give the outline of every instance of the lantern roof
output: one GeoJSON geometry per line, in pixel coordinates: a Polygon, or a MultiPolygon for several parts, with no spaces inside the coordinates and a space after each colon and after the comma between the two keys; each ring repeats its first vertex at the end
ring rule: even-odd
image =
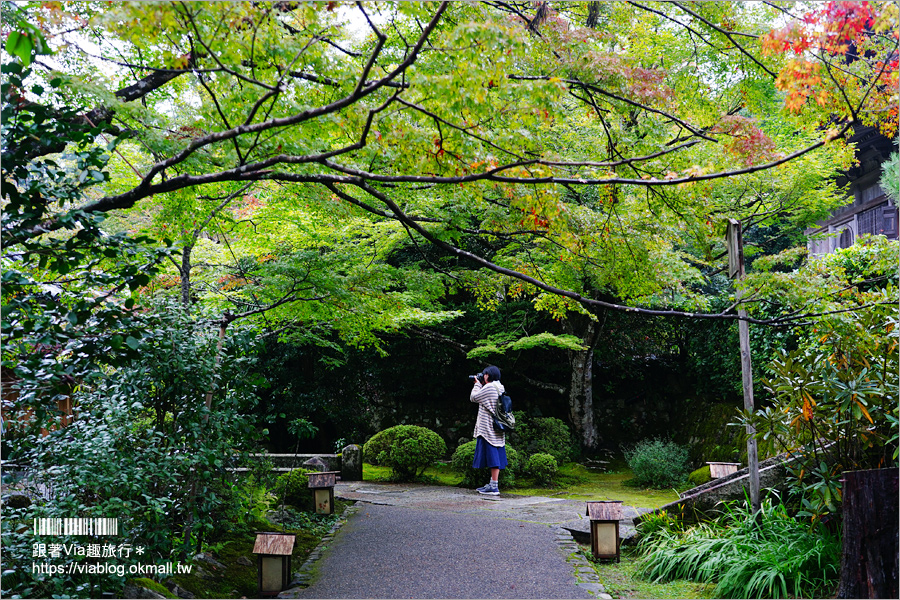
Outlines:
{"type": "Polygon", "coordinates": [[[609,521],[621,519],[621,513],[622,501],[587,501],[586,515],[592,520],[598,520],[609,521]]]}
{"type": "Polygon", "coordinates": [[[296,534],[278,533],[262,532],[257,535],[252,553],[256,554],[290,556],[292,554],[293,548],[295,542],[296,534]]]}
{"type": "Polygon", "coordinates": [[[317,488],[334,487],[336,484],[336,476],[341,472],[337,471],[332,471],[328,472],[316,472],[304,473],[309,478],[308,485],[309,488],[317,488]]]}

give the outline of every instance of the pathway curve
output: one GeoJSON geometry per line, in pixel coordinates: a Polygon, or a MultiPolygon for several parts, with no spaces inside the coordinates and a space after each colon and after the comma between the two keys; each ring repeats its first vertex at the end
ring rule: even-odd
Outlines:
{"type": "MultiPolygon", "coordinates": [[[[498,497],[481,496],[474,491],[451,487],[361,482],[338,483],[335,496],[358,502],[347,513],[345,523],[328,536],[301,569],[293,587],[278,596],[288,598],[608,598],[589,564],[580,554],[569,530],[588,532],[584,501],[504,494],[498,497]]],[[[639,512],[626,506],[623,530],[639,512]]]]}

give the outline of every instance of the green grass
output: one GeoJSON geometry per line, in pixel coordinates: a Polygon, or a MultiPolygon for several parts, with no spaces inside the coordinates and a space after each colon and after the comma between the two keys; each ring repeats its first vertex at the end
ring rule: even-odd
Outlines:
{"type": "MultiPolygon", "coordinates": [[[[569,463],[560,467],[559,484],[554,487],[537,487],[528,478],[520,477],[515,488],[503,487],[504,493],[542,496],[581,500],[621,500],[625,505],[642,508],[656,508],[679,498],[676,490],[657,490],[636,488],[625,484],[634,478],[632,474],[627,468],[614,473],[596,473],[576,463],[569,463]]],[[[436,485],[456,486],[461,482],[462,476],[443,463],[426,469],[421,482],[436,485]]],[[[363,475],[364,481],[390,481],[390,468],[364,463],[363,475]]],[[[503,478],[502,473],[500,479],[502,487],[503,478]]]]}
{"type": "Polygon", "coordinates": [[[653,583],[638,576],[640,556],[634,548],[623,548],[620,563],[609,561],[595,561],[591,556],[591,551],[589,545],[581,545],[582,551],[592,564],[608,594],[616,598],[643,599],[698,599],[717,598],[714,594],[715,585],[681,580],[670,581],[665,583],[653,583]]]}

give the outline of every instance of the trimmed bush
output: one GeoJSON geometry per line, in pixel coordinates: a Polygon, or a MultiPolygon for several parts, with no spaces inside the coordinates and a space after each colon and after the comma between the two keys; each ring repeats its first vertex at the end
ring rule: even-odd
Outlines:
{"type": "Polygon", "coordinates": [[[702,467],[692,472],[688,477],[689,482],[695,486],[702,485],[712,480],[709,464],[702,467]]]}
{"type": "Polygon", "coordinates": [[[552,417],[530,418],[524,412],[514,412],[518,426],[509,439],[527,455],[542,453],[549,454],[555,458],[559,465],[571,461],[578,453],[578,446],[574,439],[568,426],[562,420],[552,417]]]}
{"type": "Polygon", "coordinates": [[[309,511],[313,509],[314,503],[312,490],[308,486],[308,478],[303,469],[295,469],[279,476],[272,490],[277,498],[277,504],[280,506],[282,502],[293,506],[299,510],[309,511]]]}
{"type": "Polygon", "coordinates": [[[549,454],[545,453],[538,453],[533,455],[528,459],[525,469],[527,474],[534,478],[536,484],[540,486],[552,486],[558,473],[558,464],[556,458],[549,454]]]}
{"type": "MultiPolygon", "coordinates": [[[[485,484],[490,478],[490,473],[488,468],[473,469],[472,464],[477,441],[471,441],[460,445],[454,453],[451,459],[451,467],[463,475],[463,480],[459,485],[466,487],[477,487],[485,484]]],[[[501,484],[509,486],[514,484],[520,467],[518,453],[509,443],[505,445],[508,465],[501,475],[501,484]]]]}
{"type": "Polygon", "coordinates": [[[688,450],[674,442],[658,439],[640,441],[634,448],[624,450],[625,458],[634,475],[633,483],[638,486],[642,486],[660,489],[677,486],[684,483],[688,468],[688,450]]]}
{"type": "Polygon", "coordinates": [[[364,446],[364,454],[371,464],[387,466],[392,469],[392,479],[399,481],[409,481],[420,475],[437,460],[444,456],[447,450],[445,442],[436,432],[423,427],[408,425],[398,425],[375,434],[364,446]]]}

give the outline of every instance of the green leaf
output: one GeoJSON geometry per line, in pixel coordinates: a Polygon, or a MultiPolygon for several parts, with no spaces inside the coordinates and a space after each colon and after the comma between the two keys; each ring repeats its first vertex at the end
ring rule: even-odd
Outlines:
{"type": "Polygon", "coordinates": [[[125,340],[126,345],[127,345],[134,350],[137,350],[140,344],[139,340],[132,336],[128,336],[125,340]]]}
{"type": "Polygon", "coordinates": [[[32,61],[32,52],[34,45],[28,34],[24,34],[17,31],[12,31],[8,36],[5,48],[8,53],[19,58],[20,62],[25,66],[29,66],[32,61]]]}

